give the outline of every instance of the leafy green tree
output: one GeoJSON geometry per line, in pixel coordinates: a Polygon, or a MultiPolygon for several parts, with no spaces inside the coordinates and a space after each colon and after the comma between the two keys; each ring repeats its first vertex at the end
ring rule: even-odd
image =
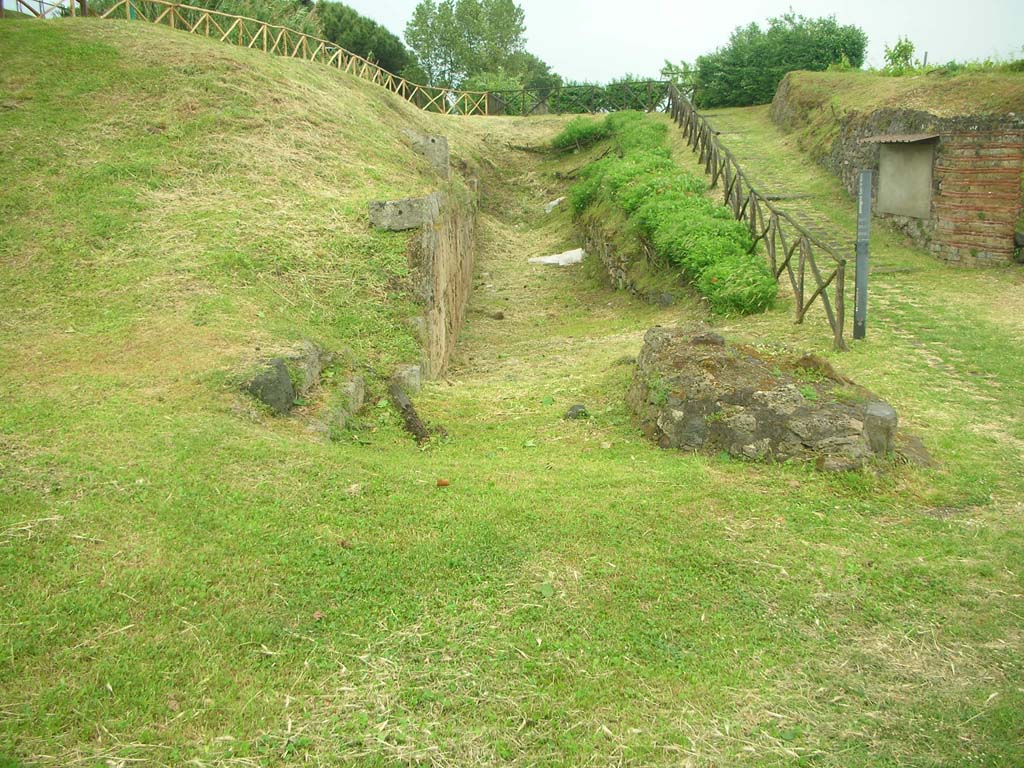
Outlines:
{"type": "Polygon", "coordinates": [[[376,22],[360,14],[349,6],[340,3],[321,0],[317,6],[317,12],[321,20],[324,37],[351,52],[377,63],[386,70],[395,73],[401,73],[412,64],[412,56],[398,37],[376,22]]]}
{"type": "Polygon", "coordinates": [[[513,71],[512,57],[525,51],[525,16],[523,10],[511,0],[421,0],[406,27],[405,38],[432,85],[457,86],[470,76],[486,72],[513,71]]]}
{"type": "Polygon", "coordinates": [[[561,76],[551,71],[550,66],[534,54],[524,51],[513,53],[508,62],[508,71],[515,73],[523,88],[548,92],[562,85],[563,80],[561,76]]]}
{"type": "Polygon", "coordinates": [[[664,64],[659,73],[662,78],[678,85],[688,85],[692,84],[696,77],[696,70],[694,66],[687,62],[683,61],[678,64],[665,60],[664,64]]]}
{"type": "Polygon", "coordinates": [[[888,45],[884,45],[884,56],[886,63],[884,70],[887,74],[900,75],[913,68],[912,58],[915,51],[915,45],[907,38],[900,36],[895,45],[890,48],[888,45]]]}
{"type": "Polygon", "coordinates": [[[854,68],[862,67],[868,37],[860,28],[850,25],[840,26],[833,17],[811,19],[791,13],[769,20],[766,30],[754,23],[735,29],[727,45],[697,59],[696,98],[699,106],[745,106],[770,102],[781,80],[787,72],[795,70],[825,71],[830,65],[846,61],[854,68]]]}
{"type": "Polygon", "coordinates": [[[429,84],[451,86],[468,76],[462,35],[456,19],[454,3],[450,0],[442,0],[441,4],[433,0],[421,0],[406,27],[405,40],[416,56],[429,84]]]}

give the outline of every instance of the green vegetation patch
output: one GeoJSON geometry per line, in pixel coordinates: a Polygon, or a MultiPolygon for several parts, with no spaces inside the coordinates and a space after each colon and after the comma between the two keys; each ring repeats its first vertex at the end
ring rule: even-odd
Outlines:
{"type": "Polygon", "coordinates": [[[705,180],[681,170],[672,159],[666,142],[666,126],[635,111],[612,114],[602,121],[575,119],[551,143],[558,148],[587,145],[608,135],[616,151],[584,168],[570,194],[571,207],[576,217],[597,203],[608,203],[623,213],[638,235],[652,244],[656,254],[667,263],[682,268],[685,278],[707,299],[713,311],[723,314],[748,314],[764,311],[773,305],[778,287],[766,264],[754,252],[754,244],[746,228],[734,219],[729,209],[705,198],[705,180]]]}

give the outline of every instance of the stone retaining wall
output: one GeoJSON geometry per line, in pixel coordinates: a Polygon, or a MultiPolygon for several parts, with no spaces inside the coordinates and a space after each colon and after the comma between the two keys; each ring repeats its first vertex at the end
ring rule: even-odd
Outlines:
{"type": "MultiPolygon", "coordinates": [[[[919,218],[882,214],[917,243],[945,261],[976,265],[1009,263],[1015,256],[1015,233],[1022,225],[1024,158],[1024,118],[1012,115],[963,116],[941,118],[924,111],[883,109],[867,113],[851,112],[837,116],[838,132],[829,149],[818,160],[841,179],[849,194],[856,196],[860,168],[879,169],[879,144],[863,142],[868,137],[901,134],[938,133],[933,170],[933,191],[930,218],[919,218]]],[[[813,107],[799,105],[789,77],[781,83],[770,110],[773,120],[786,130],[800,130],[812,117],[813,107]]]]}
{"type": "Polygon", "coordinates": [[[607,230],[600,216],[586,213],[578,222],[579,230],[583,236],[585,252],[598,260],[612,287],[618,290],[625,290],[649,303],[667,306],[675,303],[676,298],[675,294],[682,290],[681,284],[676,285],[670,284],[664,289],[652,290],[639,285],[637,281],[637,271],[641,261],[646,261],[649,266],[654,257],[650,247],[645,243],[639,241],[635,247],[624,248],[615,242],[616,238],[607,230]]]}
{"type": "Polygon", "coordinates": [[[442,193],[436,193],[425,199],[424,219],[420,232],[410,241],[409,262],[412,269],[416,294],[425,307],[420,327],[424,351],[424,374],[429,378],[436,378],[445,372],[464,320],[467,302],[471,291],[476,247],[475,226],[477,207],[477,193],[452,185],[442,193]]]}

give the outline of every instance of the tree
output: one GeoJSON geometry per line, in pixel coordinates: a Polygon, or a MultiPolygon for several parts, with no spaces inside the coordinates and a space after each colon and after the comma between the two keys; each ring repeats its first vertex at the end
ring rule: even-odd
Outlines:
{"type": "Polygon", "coordinates": [[[512,60],[515,55],[525,52],[525,15],[522,9],[510,0],[421,0],[406,27],[405,38],[432,85],[456,86],[472,75],[504,71],[513,72],[512,60]]]}
{"type": "Polygon", "coordinates": [[[539,90],[547,92],[562,85],[563,80],[561,76],[551,71],[550,66],[534,54],[524,51],[513,53],[508,62],[508,71],[515,74],[519,80],[521,87],[533,90],[539,90]]]}
{"type": "Polygon", "coordinates": [[[468,73],[462,48],[462,38],[456,22],[454,4],[449,0],[444,0],[439,4],[431,0],[421,0],[406,27],[405,40],[416,56],[429,84],[451,86],[465,78],[468,73]]]}
{"type": "Polygon", "coordinates": [[[371,19],[363,16],[347,5],[321,0],[317,8],[323,28],[323,36],[343,48],[362,57],[375,62],[389,72],[402,73],[412,62],[412,57],[399,38],[384,27],[371,19]]]}
{"type": "Polygon", "coordinates": [[[795,70],[825,70],[831,65],[846,61],[855,68],[862,67],[867,41],[867,35],[855,25],[840,26],[833,17],[811,19],[791,13],[769,20],[767,29],[762,30],[755,22],[734,30],[727,45],[696,60],[698,106],[745,106],[770,102],[781,80],[787,72],[795,70]]]}
{"type": "Polygon", "coordinates": [[[677,85],[691,85],[696,77],[696,71],[693,65],[685,61],[676,64],[666,60],[659,73],[662,78],[671,82],[677,85]]]}
{"type": "Polygon", "coordinates": [[[896,75],[900,75],[912,68],[912,58],[915,51],[915,45],[907,38],[900,36],[895,45],[890,48],[887,44],[884,47],[884,55],[886,64],[884,68],[885,72],[896,75]]]}

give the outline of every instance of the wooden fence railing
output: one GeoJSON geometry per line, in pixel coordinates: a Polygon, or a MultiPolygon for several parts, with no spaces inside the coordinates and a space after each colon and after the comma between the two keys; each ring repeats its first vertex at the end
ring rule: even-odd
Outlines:
{"type": "Polygon", "coordinates": [[[832,331],[836,349],[847,349],[844,337],[845,313],[845,274],[847,261],[787,214],[777,208],[754,188],[734,157],[720,142],[706,119],[697,112],[690,100],[674,86],[668,86],[669,111],[692,149],[698,153],[714,189],[721,183],[725,202],[732,210],[736,218],[748,225],[755,244],[763,245],[776,280],[786,274],[792,287],[796,302],[796,323],[802,323],[809,309],[819,298],[832,331]]]}
{"type": "MultiPolygon", "coordinates": [[[[88,15],[87,0],[56,0],[52,2],[48,0],[13,0],[14,10],[26,13],[36,18],[45,18],[62,15],[74,16],[79,15],[83,16],[88,15]]],[[[0,18],[4,16],[3,5],[3,0],[0,0],[0,18]]]]}
{"type": "Polygon", "coordinates": [[[99,15],[103,18],[120,18],[147,21],[267,53],[319,62],[377,84],[405,98],[424,110],[457,115],[508,115],[525,116],[542,114],[597,113],[625,110],[654,111],[667,108],[669,83],[664,81],[621,81],[606,85],[576,85],[508,91],[472,91],[417,84],[391,73],[378,65],[331,42],[298,30],[251,18],[166,0],[114,0],[93,0],[89,8],[86,0],[12,0],[17,6],[40,18],[62,15],[99,15]]]}
{"type": "Polygon", "coordinates": [[[622,81],[604,85],[566,85],[540,89],[498,90],[489,92],[489,114],[523,116],[550,114],[587,114],[632,110],[651,112],[666,109],[668,105],[668,81],[622,81]]]}
{"type": "Polygon", "coordinates": [[[377,84],[409,100],[424,110],[460,115],[487,114],[487,93],[419,85],[391,73],[376,64],[329,41],[286,27],[251,18],[164,0],[118,0],[102,14],[103,18],[137,19],[213,38],[239,46],[281,56],[319,62],[377,84]]]}

